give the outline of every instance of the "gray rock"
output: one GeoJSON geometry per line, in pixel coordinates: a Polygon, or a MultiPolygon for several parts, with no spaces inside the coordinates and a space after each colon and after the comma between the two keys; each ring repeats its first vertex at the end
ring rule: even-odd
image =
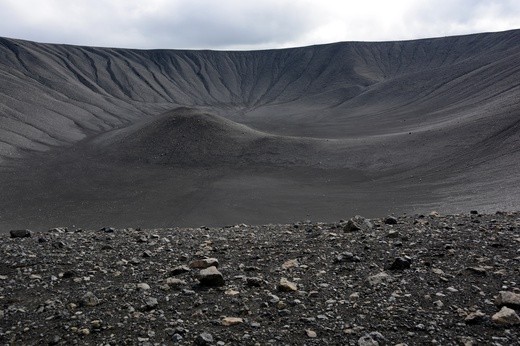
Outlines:
{"type": "Polygon", "coordinates": [[[199,334],[195,340],[195,344],[198,345],[202,346],[207,345],[211,345],[214,341],[213,336],[210,334],[206,332],[202,332],[204,333],[199,334]]]}
{"type": "Polygon", "coordinates": [[[406,256],[402,257],[397,257],[389,268],[391,270],[403,270],[411,268],[412,260],[410,257],[406,256]]]}
{"type": "Polygon", "coordinates": [[[204,259],[196,260],[190,263],[189,267],[195,269],[205,269],[213,266],[218,268],[219,264],[219,263],[218,259],[214,258],[208,258],[204,259]]]}
{"type": "Polygon", "coordinates": [[[512,309],[520,309],[520,294],[514,293],[515,292],[504,291],[500,291],[498,296],[496,300],[496,304],[499,306],[506,306],[512,309]]]}
{"type": "Polygon", "coordinates": [[[486,314],[482,313],[479,309],[478,311],[468,314],[466,318],[465,317],[465,322],[466,324],[471,325],[483,323],[486,319],[486,314]]]}
{"type": "Polygon", "coordinates": [[[364,335],[360,338],[358,340],[358,346],[378,346],[385,341],[387,340],[385,338],[381,333],[377,332],[372,332],[364,335]]]}
{"type": "Polygon", "coordinates": [[[30,230],[26,229],[23,229],[19,230],[11,230],[10,233],[11,238],[23,238],[30,237],[32,236],[32,232],[30,230]]]}
{"type": "Polygon", "coordinates": [[[199,272],[199,274],[198,278],[201,285],[206,286],[221,286],[225,284],[225,281],[222,274],[221,274],[215,266],[211,266],[208,268],[204,269],[199,272]]]}
{"type": "Polygon", "coordinates": [[[247,276],[246,281],[247,286],[254,287],[258,287],[262,286],[264,282],[262,278],[258,277],[248,277],[247,276]]]}
{"type": "Polygon", "coordinates": [[[389,216],[384,219],[384,223],[388,225],[394,225],[398,223],[398,221],[396,217],[392,216],[389,216]]]}
{"type": "Polygon", "coordinates": [[[186,273],[191,271],[191,270],[188,266],[184,265],[174,267],[170,273],[170,275],[174,276],[186,273]]]}
{"type": "Polygon", "coordinates": [[[353,232],[363,230],[369,230],[373,228],[373,225],[370,221],[370,220],[358,215],[353,218],[349,219],[343,229],[346,232],[353,232]]]}
{"type": "Polygon", "coordinates": [[[145,304],[143,308],[146,310],[151,310],[155,309],[158,305],[158,301],[156,298],[152,297],[147,297],[145,300],[145,304]]]}
{"type": "Polygon", "coordinates": [[[97,306],[100,302],[99,298],[95,296],[92,292],[88,292],[82,297],[81,301],[81,305],[90,307],[97,306]]]}
{"type": "Polygon", "coordinates": [[[520,318],[514,310],[504,306],[499,312],[495,313],[492,317],[492,321],[498,324],[503,325],[519,325],[520,323],[520,318]]]}

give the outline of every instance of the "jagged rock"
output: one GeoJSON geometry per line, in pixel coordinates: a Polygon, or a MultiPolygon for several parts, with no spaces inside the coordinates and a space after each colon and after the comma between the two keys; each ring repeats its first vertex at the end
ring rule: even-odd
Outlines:
{"type": "Polygon", "coordinates": [[[278,290],[284,292],[288,292],[297,291],[298,289],[297,284],[294,283],[289,281],[285,278],[282,278],[279,283],[278,286],[278,290]]]}
{"type": "Polygon", "coordinates": [[[403,257],[400,257],[396,258],[389,268],[391,270],[403,270],[411,268],[412,260],[410,257],[406,256],[403,257]]]}
{"type": "Polygon", "coordinates": [[[10,233],[11,238],[23,238],[30,237],[32,236],[32,232],[30,230],[26,229],[22,229],[18,230],[11,230],[10,233]]]}
{"type": "Polygon", "coordinates": [[[219,263],[218,259],[214,258],[205,258],[207,259],[202,259],[196,260],[190,263],[189,267],[193,269],[205,269],[213,266],[218,268],[219,264],[219,263]]]}
{"type": "Polygon", "coordinates": [[[174,276],[186,273],[191,271],[191,270],[188,266],[184,265],[174,267],[170,273],[170,275],[174,276]]]}
{"type": "Polygon", "coordinates": [[[214,341],[213,336],[210,334],[206,332],[202,332],[204,333],[199,334],[195,340],[195,344],[200,346],[211,345],[214,341]]]}
{"type": "Polygon", "coordinates": [[[389,216],[384,219],[384,223],[388,225],[396,225],[398,223],[398,219],[395,217],[393,216],[389,216]]]}
{"type": "Polygon", "coordinates": [[[361,216],[358,215],[353,218],[349,219],[343,229],[344,231],[349,233],[352,232],[363,230],[368,230],[373,228],[373,224],[367,219],[361,216]]]}
{"type": "Polygon", "coordinates": [[[211,266],[208,268],[204,269],[199,272],[199,274],[198,278],[201,285],[206,286],[221,286],[225,284],[225,281],[222,274],[218,270],[215,266],[211,266]]]}
{"type": "Polygon", "coordinates": [[[158,305],[158,301],[156,298],[152,297],[146,297],[145,300],[145,304],[143,307],[144,310],[151,310],[155,309],[158,305]]]}
{"type": "Polygon", "coordinates": [[[487,316],[482,312],[479,309],[478,311],[468,314],[465,319],[465,323],[470,325],[483,323],[485,320],[487,316]]]}
{"type": "Polygon", "coordinates": [[[516,312],[514,310],[504,306],[499,312],[495,313],[492,317],[492,321],[498,324],[503,325],[516,325],[520,324],[520,318],[516,312]]]}
{"type": "Polygon", "coordinates": [[[384,336],[381,333],[377,332],[372,332],[364,335],[360,338],[358,340],[358,346],[378,346],[386,340],[384,336]]]}
{"type": "Polygon", "coordinates": [[[497,295],[496,304],[499,306],[506,306],[512,309],[520,309],[520,294],[512,292],[506,291],[500,291],[498,297],[497,295]]]}

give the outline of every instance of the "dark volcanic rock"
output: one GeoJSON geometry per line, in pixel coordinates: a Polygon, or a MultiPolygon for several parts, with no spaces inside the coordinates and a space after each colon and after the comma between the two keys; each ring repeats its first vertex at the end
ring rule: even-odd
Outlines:
{"type": "Polygon", "coordinates": [[[21,238],[30,237],[32,236],[32,232],[31,231],[26,229],[21,229],[23,230],[11,230],[10,233],[11,238],[21,238]]]}
{"type": "Polygon", "coordinates": [[[221,272],[214,266],[210,266],[209,268],[203,269],[199,272],[198,278],[201,285],[206,286],[221,286],[225,284],[225,281],[221,272]]]}

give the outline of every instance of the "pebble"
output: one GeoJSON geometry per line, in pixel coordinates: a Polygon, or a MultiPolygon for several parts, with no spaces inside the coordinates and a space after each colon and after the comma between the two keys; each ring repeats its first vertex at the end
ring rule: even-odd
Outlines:
{"type": "Polygon", "coordinates": [[[239,324],[241,324],[245,321],[241,318],[237,317],[224,317],[221,322],[222,325],[227,326],[231,326],[239,324]]]}
{"type": "Polygon", "coordinates": [[[87,306],[92,307],[98,305],[100,302],[99,298],[98,298],[91,292],[87,292],[82,298],[81,303],[83,306],[87,306]]]}
{"type": "Polygon", "coordinates": [[[139,289],[142,290],[149,290],[152,288],[148,285],[150,284],[144,283],[139,283],[135,286],[139,289]]]}
{"type": "Polygon", "coordinates": [[[298,289],[297,284],[291,282],[285,278],[281,278],[279,283],[278,286],[278,290],[282,292],[288,292],[297,291],[298,289]]]}
{"type": "Polygon", "coordinates": [[[315,338],[317,337],[317,333],[314,331],[310,329],[306,329],[306,333],[309,338],[315,338]]]}

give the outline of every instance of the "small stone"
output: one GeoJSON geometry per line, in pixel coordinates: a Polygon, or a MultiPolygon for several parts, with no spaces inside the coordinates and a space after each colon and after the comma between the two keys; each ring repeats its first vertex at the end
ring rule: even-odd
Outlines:
{"type": "Polygon", "coordinates": [[[290,259],[292,260],[288,260],[282,264],[282,268],[285,269],[287,269],[297,267],[299,266],[299,263],[297,259],[290,259]]]}
{"type": "Polygon", "coordinates": [[[397,257],[389,268],[391,270],[402,270],[409,269],[411,266],[412,260],[410,257],[406,256],[402,257],[397,257]]]}
{"type": "Polygon", "coordinates": [[[153,256],[152,252],[149,250],[145,250],[142,255],[143,258],[149,258],[153,256]]]}
{"type": "Polygon", "coordinates": [[[147,310],[151,310],[155,309],[158,305],[158,301],[156,298],[152,297],[147,297],[145,300],[145,304],[144,309],[147,310]]]}
{"type": "Polygon", "coordinates": [[[306,333],[309,338],[315,338],[317,337],[317,333],[314,331],[310,329],[306,329],[306,333]]]}
{"type": "Polygon", "coordinates": [[[258,287],[262,286],[264,282],[262,278],[258,277],[248,277],[247,276],[246,281],[247,286],[254,287],[258,287]]]}
{"type": "Polygon", "coordinates": [[[349,295],[349,300],[354,301],[358,299],[359,299],[360,296],[358,292],[355,292],[349,295]]]}
{"type": "Polygon", "coordinates": [[[187,284],[187,282],[183,280],[171,277],[165,280],[165,283],[171,287],[177,288],[181,286],[183,286],[187,284]]]}
{"type": "Polygon", "coordinates": [[[30,237],[32,236],[32,232],[30,230],[26,229],[23,229],[19,230],[11,230],[10,233],[11,238],[21,238],[30,237]]]}
{"type": "Polygon", "coordinates": [[[78,333],[84,336],[88,336],[90,334],[90,330],[87,328],[82,328],[84,329],[80,329],[79,328],[78,333]]]}
{"type": "Polygon", "coordinates": [[[297,291],[298,289],[296,284],[287,280],[286,278],[282,278],[279,283],[278,288],[278,290],[284,292],[288,292],[297,291]]]}
{"type": "Polygon", "coordinates": [[[184,265],[174,267],[170,273],[170,275],[174,276],[186,273],[191,271],[191,270],[188,266],[184,265]]]}
{"type": "Polygon", "coordinates": [[[484,322],[486,317],[486,314],[485,314],[479,310],[478,311],[468,314],[465,319],[465,323],[469,325],[479,324],[484,322]]]}
{"type": "Polygon", "coordinates": [[[498,296],[496,300],[496,304],[501,307],[502,306],[506,306],[513,309],[520,309],[520,294],[514,293],[515,292],[504,291],[500,291],[498,296]]]}
{"type": "Polygon", "coordinates": [[[394,225],[398,223],[398,221],[396,217],[392,216],[389,216],[384,219],[384,223],[388,225],[394,225]]]}
{"type": "Polygon", "coordinates": [[[139,289],[142,290],[150,290],[151,287],[146,283],[139,283],[135,286],[139,289]]]}
{"type": "Polygon", "coordinates": [[[236,317],[224,317],[221,322],[222,325],[227,326],[231,326],[243,323],[244,322],[242,318],[236,317]]]}
{"type": "Polygon", "coordinates": [[[98,305],[100,302],[99,298],[97,298],[92,292],[88,292],[82,297],[81,304],[81,305],[86,306],[92,307],[98,305]]]}
{"type": "Polygon", "coordinates": [[[176,333],[174,334],[173,334],[172,338],[172,342],[177,343],[181,342],[183,339],[183,338],[180,334],[176,333]]]}
{"type": "Polygon", "coordinates": [[[393,281],[393,277],[388,274],[384,272],[382,272],[375,275],[370,276],[368,277],[368,281],[371,286],[375,286],[392,282],[393,281]]]}
{"type": "Polygon", "coordinates": [[[215,266],[211,266],[205,269],[204,269],[199,272],[199,281],[201,285],[206,286],[223,286],[225,283],[223,276],[218,270],[215,266]]]}
{"type": "Polygon", "coordinates": [[[240,293],[239,291],[231,289],[224,291],[225,295],[234,296],[239,295],[240,293]]]}
{"type": "Polygon", "coordinates": [[[504,306],[501,310],[492,316],[492,321],[498,324],[505,325],[516,325],[520,324],[520,318],[514,310],[504,306]]]}
{"type": "Polygon", "coordinates": [[[381,341],[383,343],[386,339],[381,333],[377,332],[372,332],[364,335],[360,338],[358,340],[358,346],[379,346],[381,341]]]}
{"type": "Polygon", "coordinates": [[[213,266],[214,267],[218,267],[219,263],[218,259],[214,258],[208,258],[204,259],[196,260],[190,263],[189,267],[195,269],[205,269],[213,266]]]}
{"type": "Polygon", "coordinates": [[[214,340],[212,335],[206,332],[202,332],[204,333],[199,334],[195,340],[195,344],[198,345],[202,346],[206,345],[210,345],[212,344],[214,340]]]}

